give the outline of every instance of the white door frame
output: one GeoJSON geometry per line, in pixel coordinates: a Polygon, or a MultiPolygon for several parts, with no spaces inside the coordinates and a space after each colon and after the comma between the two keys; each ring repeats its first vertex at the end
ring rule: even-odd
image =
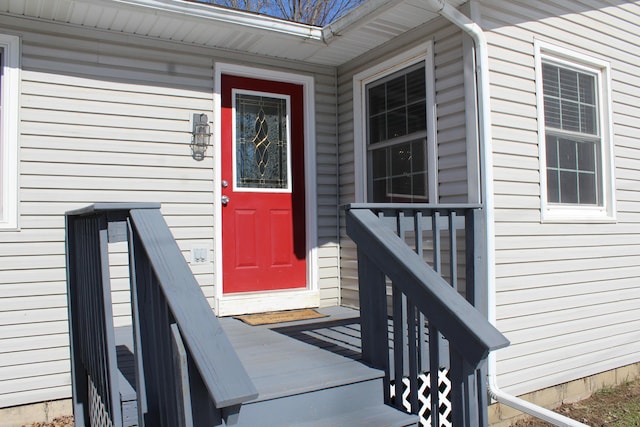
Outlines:
{"type": "Polygon", "coordinates": [[[214,203],[214,263],[215,281],[214,310],[218,316],[281,310],[319,306],[317,244],[316,162],[314,78],[310,76],[227,63],[215,62],[214,67],[214,118],[212,139],[214,160],[214,187],[213,191],[214,203]],[[304,121],[305,197],[307,273],[307,289],[302,289],[239,293],[228,295],[223,295],[222,246],[221,159],[221,74],[298,84],[303,86],[304,121]]]}

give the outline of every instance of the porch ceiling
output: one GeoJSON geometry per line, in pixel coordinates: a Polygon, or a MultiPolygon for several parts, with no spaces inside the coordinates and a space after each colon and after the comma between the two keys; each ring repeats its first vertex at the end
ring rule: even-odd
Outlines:
{"type": "MultiPolygon", "coordinates": [[[[30,19],[54,22],[194,45],[256,54],[329,66],[340,65],[376,47],[409,30],[436,18],[437,14],[422,0],[369,0],[342,18],[323,28],[295,23],[187,0],[0,0],[0,14],[18,16],[30,19]]],[[[459,6],[467,0],[446,0],[453,6],[459,6]]]]}

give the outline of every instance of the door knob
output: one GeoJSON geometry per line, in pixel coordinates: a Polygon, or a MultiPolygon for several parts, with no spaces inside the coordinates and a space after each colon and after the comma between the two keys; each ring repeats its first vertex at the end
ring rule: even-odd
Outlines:
{"type": "Polygon", "coordinates": [[[229,198],[227,195],[223,195],[221,198],[222,205],[225,206],[228,204],[230,199],[229,198]]]}

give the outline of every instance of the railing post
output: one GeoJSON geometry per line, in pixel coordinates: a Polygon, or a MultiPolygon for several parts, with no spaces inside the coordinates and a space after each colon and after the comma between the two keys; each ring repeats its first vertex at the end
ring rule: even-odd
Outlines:
{"type": "Polygon", "coordinates": [[[466,299],[483,314],[487,316],[487,293],[482,291],[486,288],[481,280],[485,276],[484,272],[486,267],[482,249],[484,240],[483,231],[483,214],[479,209],[468,210],[465,216],[465,245],[466,281],[466,299]]]}

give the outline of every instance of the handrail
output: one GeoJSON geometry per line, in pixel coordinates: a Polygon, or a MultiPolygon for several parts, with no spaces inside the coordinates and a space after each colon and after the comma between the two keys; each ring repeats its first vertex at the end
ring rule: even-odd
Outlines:
{"type": "Polygon", "coordinates": [[[425,263],[423,259],[406,245],[404,241],[382,224],[378,218],[369,210],[359,209],[349,209],[347,217],[348,234],[357,245],[367,248],[367,254],[384,272],[414,303],[424,313],[429,313],[429,321],[449,339],[451,345],[455,347],[475,365],[486,357],[489,351],[504,347],[509,344],[508,340],[494,327],[468,302],[437,273],[425,263]]]}
{"type": "Polygon", "coordinates": [[[189,351],[217,408],[229,407],[257,397],[257,393],[252,383],[214,313],[206,300],[198,283],[193,275],[159,210],[133,210],[129,213],[137,236],[140,240],[148,258],[150,266],[154,270],[158,283],[164,294],[171,312],[189,351]]]}
{"type": "Polygon", "coordinates": [[[489,351],[508,346],[508,341],[473,305],[482,305],[482,291],[478,289],[476,269],[483,267],[477,257],[479,205],[383,204],[355,204],[347,206],[346,221],[347,233],[357,245],[362,347],[363,360],[385,372],[384,381],[385,402],[420,416],[421,425],[439,426],[445,417],[455,426],[475,427],[487,425],[486,360],[489,351]],[[451,396],[440,396],[441,380],[445,376],[451,387],[451,396]],[[464,236],[464,256],[462,263],[458,256],[459,241],[464,236]],[[449,263],[448,282],[440,273],[444,262],[449,263]],[[450,400],[450,409],[441,414],[440,401],[450,400]],[[463,278],[458,276],[459,268],[464,267],[464,289],[459,289],[463,278]],[[427,264],[426,255],[432,255],[432,267],[427,264]],[[448,260],[442,261],[443,252],[448,252],[448,260]],[[419,396],[427,393],[429,398],[423,399],[419,396]],[[422,402],[430,401],[429,407],[422,402]],[[442,242],[443,235],[449,238],[442,242]]]}
{"type": "Polygon", "coordinates": [[[88,421],[90,386],[95,388],[114,425],[121,425],[119,407],[111,306],[107,242],[128,241],[133,327],[136,367],[136,384],[139,417],[144,424],[163,426],[183,425],[192,416],[183,412],[193,410],[193,425],[210,425],[212,413],[221,420],[236,417],[241,404],[257,397],[257,392],[202,292],[160,212],[158,204],[100,203],[67,213],[67,250],[70,326],[71,332],[74,405],[78,426],[88,421]],[[188,376],[180,378],[174,367],[179,356],[174,349],[183,342],[186,352],[181,364],[188,366],[188,376]],[[192,402],[183,402],[184,396],[191,396],[192,402]],[[190,390],[181,389],[185,383],[190,390]]]}

